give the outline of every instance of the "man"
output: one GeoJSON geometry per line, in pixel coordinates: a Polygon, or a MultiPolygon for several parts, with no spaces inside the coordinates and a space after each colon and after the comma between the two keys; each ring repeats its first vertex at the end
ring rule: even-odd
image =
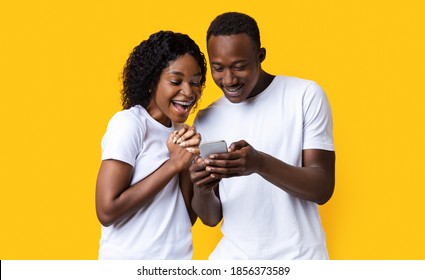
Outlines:
{"type": "Polygon", "coordinates": [[[245,14],[230,12],[218,16],[211,24],[207,33],[207,48],[212,76],[216,84],[223,92],[225,96],[198,113],[194,124],[204,141],[225,140],[230,145],[227,153],[209,155],[206,159],[199,159],[189,167],[194,188],[193,208],[206,225],[215,226],[223,219],[222,228],[223,237],[209,258],[214,259],[328,259],[325,237],[316,204],[324,204],[331,198],[334,189],[335,157],[332,130],[331,110],[325,94],[317,83],[297,78],[271,75],[262,69],[261,64],[266,57],[266,50],[261,46],[258,26],[254,19],[245,14]]]}

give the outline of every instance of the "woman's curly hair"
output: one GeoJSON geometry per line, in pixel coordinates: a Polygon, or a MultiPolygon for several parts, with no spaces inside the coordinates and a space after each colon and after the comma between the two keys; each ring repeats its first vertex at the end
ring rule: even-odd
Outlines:
{"type": "Polygon", "coordinates": [[[123,109],[128,109],[136,105],[141,105],[146,109],[152,99],[152,95],[156,88],[163,70],[168,67],[171,62],[186,54],[192,55],[197,62],[201,70],[202,77],[200,82],[203,89],[205,85],[207,68],[204,54],[200,50],[198,46],[188,35],[169,31],[160,31],[153,34],[146,40],[142,41],[139,45],[135,47],[127,60],[122,74],[123,86],[121,93],[123,109]]]}

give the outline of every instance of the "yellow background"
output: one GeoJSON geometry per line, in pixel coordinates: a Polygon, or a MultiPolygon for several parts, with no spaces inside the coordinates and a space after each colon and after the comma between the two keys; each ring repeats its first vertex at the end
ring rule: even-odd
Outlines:
{"type": "MultiPolygon", "coordinates": [[[[424,5],[422,0],[388,1],[360,0],[354,1],[276,0],[144,1],[82,1],[28,1],[2,1],[0,8],[0,130],[0,185],[0,259],[96,259],[101,228],[96,218],[94,204],[95,182],[100,161],[100,141],[110,117],[121,108],[119,94],[120,86],[119,75],[130,50],[150,34],[161,29],[169,29],[189,34],[205,52],[205,33],[209,23],[219,13],[236,10],[252,15],[258,21],[267,57],[262,67],[271,72],[316,80],[326,91],[333,110],[335,143],[337,152],[336,190],[331,200],[320,209],[331,259],[425,259],[424,117],[425,31],[424,5]]],[[[198,221],[194,228],[195,259],[206,259],[220,237],[219,228],[207,228],[198,221]]],[[[204,107],[221,95],[209,75],[200,108],[204,107]]]]}

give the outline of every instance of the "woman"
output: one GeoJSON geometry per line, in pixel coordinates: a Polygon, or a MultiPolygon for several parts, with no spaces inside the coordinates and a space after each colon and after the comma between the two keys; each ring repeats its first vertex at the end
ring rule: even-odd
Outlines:
{"type": "Polygon", "coordinates": [[[199,151],[200,136],[193,127],[183,124],[200,97],[206,78],[206,64],[204,56],[194,41],[188,35],[167,31],[161,31],[154,34],[134,48],[128,59],[123,72],[122,106],[124,110],[115,114],[110,121],[106,132],[102,140],[102,160],[96,186],[96,209],[98,218],[102,225],[102,234],[100,244],[99,259],[192,259],[192,244],[191,227],[197,217],[192,210],[190,202],[193,194],[193,190],[188,171],[188,167],[199,151]]]}

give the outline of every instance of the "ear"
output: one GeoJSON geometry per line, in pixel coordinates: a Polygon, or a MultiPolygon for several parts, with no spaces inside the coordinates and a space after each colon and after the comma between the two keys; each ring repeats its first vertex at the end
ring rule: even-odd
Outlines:
{"type": "Polygon", "coordinates": [[[264,48],[260,48],[259,51],[258,56],[260,64],[261,63],[265,60],[266,56],[266,49],[264,48]]]}

